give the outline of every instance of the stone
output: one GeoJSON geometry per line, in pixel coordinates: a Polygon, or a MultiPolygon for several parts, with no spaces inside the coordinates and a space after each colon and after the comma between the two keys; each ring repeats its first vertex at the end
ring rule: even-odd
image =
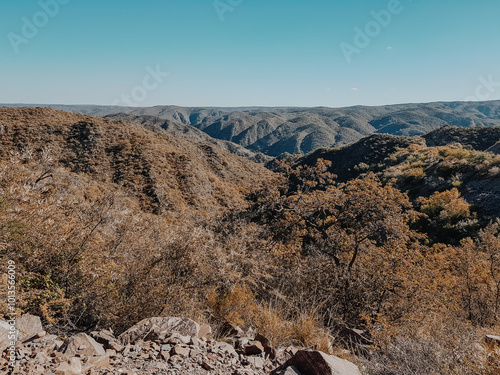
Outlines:
{"type": "Polygon", "coordinates": [[[81,355],[82,356],[101,356],[105,355],[105,351],[101,344],[97,342],[91,337],[84,333],[80,333],[66,340],[61,349],[60,350],[65,354],[71,356],[81,355]]]}
{"type": "Polygon", "coordinates": [[[198,338],[203,339],[203,338],[206,339],[210,338],[212,334],[212,329],[210,325],[206,324],[200,324],[200,326],[198,334],[198,338]]]}
{"type": "Polygon", "coordinates": [[[170,351],[166,351],[162,350],[160,353],[161,358],[165,361],[168,361],[170,358],[170,351]]]}
{"type": "Polygon", "coordinates": [[[292,366],[302,375],[362,375],[358,367],[349,361],[317,351],[313,351],[299,350],[296,354],[282,365],[273,371],[270,375],[275,375],[282,374],[287,368],[292,366]]]}
{"type": "Polygon", "coordinates": [[[181,357],[189,357],[190,351],[190,349],[181,345],[175,345],[173,349],[173,354],[177,355],[181,357]]]}
{"type": "Polygon", "coordinates": [[[249,357],[248,359],[247,357],[247,362],[253,367],[256,369],[263,369],[265,365],[265,360],[261,357],[249,357]]]}
{"type": "Polygon", "coordinates": [[[217,342],[214,347],[214,348],[219,350],[222,352],[229,354],[236,354],[236,352],[233,346],[227,343],[223,342],[217,342]]]}
{"type": "Polygon", "coordinates": [[[303,375],[293,366],[291,366],[287,368],[282,375],[303,375]]]}
{"type": "Polygon", "coordinates": [[[34,337],[38,337],[44,330],[41,323],[41,319],[37,316],[26,314],[16,319],[16,327],[19,331],[18,341],[23,342],[30,339],[34,337]]]}
{"type": "Polygon", "coordinates": [[[170,363],[175,364],[181,363],[185,360],[183,358],[178,355],[172,355],[169,360],[170,363]]]}
{"type": "Polygon", "coordinates": [[[34,360],[34,362],[38,364],[44,364],[49,362],[50,360],[50,358],[43,352],[39,352],[35,355],[34,360]]]}
{"type": "Polygon", "coordinates": [[[277,354],[275,349],[273,348],[269,339],[268,339],[264,336],[260,334],[255,335],[255,340],[259,341],[262,345],[264,349],[264,351],[266,355],[269,359],[273,360],[275,359],[277,354]]]}
{"type": "Polygon", "coordinates": [[[496,345],[500,346],[500,336],[490,335],[486,335],[485,340],[488,345],[496,345]]]}
{"type": "Polygon", "coordinates": [[[69,363],[65,362],[61,363],[60,364],[55,370],[55,375],[68,375],[71,373],[69,363]]]}
{"type": "Polygon", "coordinates": [[[124,348],[118,341],[114,340],[110,341],[109,341],[107,346],[108,348],[116,351],[117,352],[122,352],[124,348]]]}
{"type": "Polygon", "coordinates": [[[353,346],[357,346],[361,345],[366,346],[374,345],[373,341],[365,337],[368,333],[367,331],[358,330],[356,329],[352,329],[342,325],[338,325],[333,328],[334,335],[345,345],[349,348],[353,346]]]}
{"type": "Polygon", "coordinates": [[[82,372],[82,364],[79,358],[74,357],[69,360],[70,370],[72,372],[76,374],[78,374],[82,372]]]}
{"type": "Polygon", "coordinates": [[[99,331],[95,331],[90,333],[90,336],[103,346],[106,349],[111,349],[115,350],[116,349],[111,348],[110,343],[116,341],[116,339],[113,334],[112,331],[108,330],[103,330],[99,331]]]}
{"type": "Polygon", "coordinates": [[[190,340],[189,345],[196,346],[201,346],[201,340],[196,337],[191,337],[190,340]]]}
{"type": "Polygon", "coordinates": [[[259,355],[263,353],[264,353],[264,348],[261,342],[254,340],[256,341],[249,341],[249,343],[244,345],[243,347],[245,355],[259,355]]]}
{"type": "Polygon", "coordinates": [[[107,355],[102,355],[104,356],[88,357],[86,362],[85,363],[82,370],[85,375],[90,369],[97,368],[109,368],[110,366],[110,357],[107,355]]]}
{"type": "Polygon", "coordinates": [[[209,353],[206,356],[206,358],[212,361],[217,361],[218,359],[217,357],[209,353]]]}
{"type": "Polygon", "coordinates": [[[172,334],[176,333],[182,336],[194,337],[198,337],[200,330],[200,325],[192,320],[187,318],[165,317],[156,317],[152,318],[144,319],[120,335],[118,338],[121,344],[125,345],[130,343],[134,343],[139,340],[147,337],[150,339],[158,339],[162,336],[166,338],[172,336],[172,334]]]}
{"type": "Polygon", "coordinates": [[[47,332],[46,334],[46,331],[40,331],[42,332],[38,332],[36,336],[36,338],[41,338],[45,336],[46,336],[47,332]]]}
{"type": "Polygon", "coordinates": [[[77,375],[82,374],[82,364],[79,358],[73,357],[67,362],[62,362],[55,371],[55,375],[77,375]]]}
{"type": "Polygon", "coordinates": [[[10,331],[10,327],[11,327],[8,322],[1,320],[0,321],[0,353],[4,351],[6,349],[11,345],[11,342],[16,342],[20,331],[16,330],[10,331]],[[15,339],[11,340],[12,339],[8,337],[12,336],[10,332],[14,333],[15,339]]]}
{"type": "Polygon", "coordinates": [[[60,340],[55,340],[54,343],[57,350],[58,348],[58,350],[64,345],[64,341],[60,340]]]}

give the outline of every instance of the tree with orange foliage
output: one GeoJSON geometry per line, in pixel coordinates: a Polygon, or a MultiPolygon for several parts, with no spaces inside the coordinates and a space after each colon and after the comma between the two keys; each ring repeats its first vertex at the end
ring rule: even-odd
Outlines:
{"type": "Polygon", "coordinates": [[[319,159],[315,167],[299,167],[281,176],[269,186],[256,193],[251,197],[254,201],[253,210],[257,219],[271,226],[276,241],[293,245],[289,249],[297,249],[303,256],[316,251],[332,256],[337,266],[344,268],[347,273],[351,271],[362,248],[370,244],[381,246],[390,243],[404,243],[409,240],[411,232],[407,224],[417,218],[417,213],[413,210],[407,196],[389,184],[384,186],[373,173],[360,180],[355,180],[342,184],[335,184],[333,175],[327,172],[330,162],[319,159]]]}
{"type": "MultiPolygon", "coordinates": [[[[403,288],[404,277],[394,276],[395,272],[403,271],[400,267],[405,260],[411,259],[409,244],[420,237],[408,225],[418,217],[406,195],[389,184],[384,186],[374,174],[342,184],[335,183],[332,175],[327,172],[330,163],[319,159],[315,167],[300,167],[288,170],[268,187],[256,193],[251,197],[255,203],[251,209],[255,220],[268,225],[278,253],[286,259],[294,261],[314,257],[324,263],[317,266],[329,274],[328,281],[321,281],[325,289],[324,296],[344,320],[358,320],[360,312],[371,314],[379,312],[386,301],[399,293],[397,289],[403,288]],[[333,261],[332,267],[326,266],[325,256],[333,261]]],[[[312,286],[318,282],[309,282],[312,286]]]]}

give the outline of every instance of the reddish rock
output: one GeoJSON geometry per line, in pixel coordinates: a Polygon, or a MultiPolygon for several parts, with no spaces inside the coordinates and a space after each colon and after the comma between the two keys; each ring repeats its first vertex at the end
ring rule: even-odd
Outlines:
{"type": "Polygon", "coordinates": [[[243,346],[244,351],[245,355],[259,355],[264,352],[264,348],[261,342],[254,340],[256,341],[251,341],[243,346]]]}
{"type": "Polygon", "coordinates": [[[17,338],[19,331],[17,330],[10,331],[10,326],[8,322],[4,321],[0,321],[0,353],[2,352],[10,346],[11,342],[17,341],[15,340],[10,340],[12,339],[8,337],[13,335],[14,334],[17,338]]]}
{"type": "Polygon", "coordinates": [[[294,366],[294,371],[298,371],[302,375],[361,375],[361,373],[356,365],[346,360],[317,351],[311,351],[299,350],[296,354],[283,365],[272,372],[271,375],[283,375],[289,367],[294,366]]]}
{"type": "Polygon", "coordinates": [[[264,336],[260,334],[255,335],[255,340],[259,341],[262,345],[264,349],[266,356],[273,360],[276,358],[276,351],[272,346],[270,340],[269,340],[264,336]]]}

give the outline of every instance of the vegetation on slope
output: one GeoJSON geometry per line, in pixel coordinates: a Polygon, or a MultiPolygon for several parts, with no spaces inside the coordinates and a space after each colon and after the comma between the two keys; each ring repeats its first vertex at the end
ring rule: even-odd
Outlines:
{"type": "MultiPolygon", "coordinates": [[[[457,230],[464,218],[474,221],[474,209],[460,193],[460,183],[413,199],[399,186],[411,187],[410,181],[398,177],[419,167],[426,173],[452,168],[451,176],[472,170],[482,176],[497,164],[495,155],[452,146],[428,148],[418,143],[405,145],[381,161],[389,168],[360,168],[357,178],[338,179],[331,171],[331,161],[319,159],[307,165],[280,164],[280,173],[272,174],[257,165],[215,149],[211,157],[202,161],[200,146],[147,131],[136,125],[41,110],[2,110],[4,128],[0,169],[0,254],[3,259],[14,259],[18,267],[19,310],[41,315],[54,331],[89,330],[95,327],[113,327],[117,332],[144,318],[159,315],[187,316],[221,326],[226,321],[245,326],[255,326],[275,344],[295,344],[356,357],[368,374],[493,374],[500,369],[499,355],[478,344],[486,333],[500,329],[500,222],[480,220],[457,241],[440,242],[435,232],[441,228],[457,230]],[[213,181],[210,195],[197,189],[186,196],[183,189],[199,185],[198,179],[174,186],[165,195],[179,198],[179,203],[170,205],[152,201],[145,188],[169,181],[169,176],[183,176],[193,170],[194,160],[213,181]],[[346,346],[337,334],[339,325],[368,329],[373,346],[346,346]],[[143,172],[146,164],[161,177],[149,183],[143,172]],[[171,164],[171,153],[193,159],[189,162],[171,164]],[[229,190],[217,190],[217,183],[229,190]],[[355,349],[349,355],[343,349],[355,349]]],[[[6,296],[4,281],[0,294],[6,296]]]]}
{"type": "Polygon", "coordinates": [[[252,186],[261,179],[265,179],[268,174],[266,169],[243,158],[236,157],[209,144],[195,143],[175,138],[165,132],[155,133],[136,123],[106,120],[99,118],[68,113],[45,108],[34,108],[10,109],[0,109],[0,123],[4,125],[0,139],[0,158],[4,160],[15,154],[31,155],[36,157],[45,152],[50,154],[56,167],[62,167],[80,175],[87,174],[103,184],[115,184],[121,186],[141,202],[141,206],[145,211],[162,212],[168,210],[179,210],[186,207],[216,211],[220,206],[233,206],[243,203],[239,189],[252,186]]]}

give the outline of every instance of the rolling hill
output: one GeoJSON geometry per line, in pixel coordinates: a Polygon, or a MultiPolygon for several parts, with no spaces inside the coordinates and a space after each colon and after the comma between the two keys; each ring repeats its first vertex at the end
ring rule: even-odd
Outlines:
{"type": "Polygon", "coordinates": [[[154,132],[137,123],[113,120],[60,111],[48,108],[0,108],[0,122],[2,131],[0,135],[0,161],[16,155],[32,155],[49,154],[60,174],[66,175],[87,176],[105,186],[117,186],[125,191],[134,199],[138,199],[143,210],[157,213],[189,207],[208,210],[223,207],[233,207],[242,203],[241,189],[248,188],[271,173],[262,166],[225,151],[210,143],[195,143],[174,137],[166,132],[154,132]]]}
{"type": "MultiPolygon", "coordinates": [[[[500,100],[486,102],[443,102],[420,104],[405,104],[375,107],[359,106],[344,108],[263,108],[259,107],[237,108],[203,108],[168,106],[160,106],[148,108],[101,106],[50,106],[54,108],[96,116],[107,116],[122,113],[142,122],[146,119],[158,118],[157,123],[168,121],[177,123],[176,127],[188,126],[188,133],[194,133],[193,127],[216,139],[235,143],[255,153],[261,152],[270,156],[277,156],[285,152],[296,154],[305,154],[322,147],[339,147],[351,144],[371,134],[386,134],[406,136],[422,135],[444,126],[451,125],[462,127],[479,127],[500,126],[500,100]]],[[[241,154],[241,150],[231,146],[234,152],[241,154]]],[[[166,127],[171,129],[173,124],[166,127]]]]}

